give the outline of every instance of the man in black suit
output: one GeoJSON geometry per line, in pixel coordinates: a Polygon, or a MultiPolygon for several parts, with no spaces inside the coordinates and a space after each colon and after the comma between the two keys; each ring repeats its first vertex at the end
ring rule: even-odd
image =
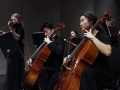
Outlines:
{"type": "MultiPolygon", "coordinates": [[[[48,37],[54,29],[54,27],[52,23],[50,22],[44,22],[40,30],[44,32],[45,36],[44,41],[47,45],[47,46],[51,51],[50,55],[49,55],[48,59],[44,65],[44,67],[43,65],[40,69],[40,74],[39,74],[41,85],[40,84],[41,90],[47,90],[47,89],[51,76],[55,73],[60,71],[60,68],[62,64],[63,60],[64,46],[65,44],[63,39],[58,36],[54,33],[50,39],[48,37]]],[[[35,58],[31,58],[31,59],[27,61],[27,64],[31,66],[34,59],[35,58]]],[[[32,89],[33,90],[38,90],[35,88],[35,84],[32,89]]]]}

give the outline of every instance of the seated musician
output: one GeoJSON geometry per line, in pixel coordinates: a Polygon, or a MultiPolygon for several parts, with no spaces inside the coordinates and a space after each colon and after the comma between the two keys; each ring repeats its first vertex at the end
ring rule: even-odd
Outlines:
{"type": "Polygon", "coordinates": [[[80,88],[80,90],[103,90],[104,86],[111,82],[112,80],[112,75],[110,67],[108,61],[108,56],[110,56],[111,52],[111,44],[108,36],[101,30],[96,30],[98,29],[93,30],[93,32],[91,32],[91,30],[92,26],[96,23],[97,19],[95,15],[91,13],[87,12],[82,14],[81,13],[80,20],[80,25],[82,29],[84,32],[84,36],[91,40],[95,45],[99,51],[99,53],[94,62],[92,66],[87,68],[84,68],[84,70],[82,72],[80,88]]]}
{"type": "MultiPolygon", "coordinates": [[[[63,59],[64,47],[65,43],[63,39],[58,36],[58,35],[54,33],[50,39],[48,37],[54,29],[53,23],[52,23],[48,21],[49,22],[44,22],[42,25],[41,29],[39,30],[43,31],[46,37],[44,38],[44,42],[46,43],[48,47],[51,51],[50,55],[49,56],[47,61],[46,59],[46,63],[40,68],[40,75],[39,73],[40,81],[41,85],[40,86],[41,90],[47,90],[47,89],[49,82],[50,79],[53,74],[60,71],[61,63],[62,65],[63,59]]],[[[31,58],[31,59],[27,61],[27,64],[31,66],[32,66],[32,62],[34,62],[34,58],[31,58]]],[[[36,86],[38,85],[34,85],[32,89],[33,90],[38,90],[40,89],[36,86]]]]}
{"type": "MultiPolygon", "coordinates": [[[[91,29],[97,21],[97,17],[93,14],[90,12],[86,12],[82,14],[81,13],[80,20],[80,28],[81,26],[83,33],[84,31],[84,37],[86,37],[92,41],[95,45],[99,51],[99,52],[93,64],[91,65],[93,66],[83,68],[83,70],[81,74],[80,86],[80,90],[103,90],[104,86],[105,86],[110,83],[112,82],[112,74],[110,66],[108,62],[108,56],[110,56],[112,50],[111,49],[111,45],[108,35],[101,30],[103,29],[96,30],[98,29],[96,29],[92,31],[91,30],[91,29]]],[[[56,82],[58,78],[58,74],[54,74],[51,79],[48,90],[53,90],[57,82],[56,82]]],[[[68,60],[65,59],[63,63],[63,64],[67,62],[68,60]]]]}
{"type": "Polygon", "coordinates": [[[70,41],[70,45],[71,47],[69,51],[68,55],[72,52],[79,43],[81,40],[81,38],[78,32],[79,31],[71,31],[71,35],[69,39],[68,40],[66,39],[63,40],[66,41],[68,44],[70,41]]]}

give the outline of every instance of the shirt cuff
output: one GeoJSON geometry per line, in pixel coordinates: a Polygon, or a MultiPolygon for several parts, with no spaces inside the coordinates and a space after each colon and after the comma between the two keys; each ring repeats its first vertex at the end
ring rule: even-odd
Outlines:
{"type": "Polygon", "coordinates": [[[53,41],[49,41],[48,43],[47,41],[47,45],[52,42],[53,41]]]}

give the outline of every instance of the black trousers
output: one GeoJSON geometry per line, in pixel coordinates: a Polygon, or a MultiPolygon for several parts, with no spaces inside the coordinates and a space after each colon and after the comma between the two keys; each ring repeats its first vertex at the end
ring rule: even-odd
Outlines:
{"type": "Polygon", "coordinates": [[[37,84],[37,82],[35,83],[35,85],[33,86],[32,90],[39,90],[39,89],[36,89],[37,86],[39,86],[41,88],[41,90],[47,90],[48,89],[49,82],[53,74],[56,72],[56,69],[52,68],[53,67],[43,66],[43,67],[41,67],[41,69],[40,69],[40,73],[38,78],[40,79],[40,84],[37,84]],[[37,84],[37,85],[36,84],[37,84]]]}
{"type": "Polygon", "coordinates": [[[49,83],[48,90],[54,90],[54,89],[56,85],[58,81],[59,83],[59,77],[58,79],[59,75],[59,72],[58,72],[54,74],[51,78],[49,83]]]}

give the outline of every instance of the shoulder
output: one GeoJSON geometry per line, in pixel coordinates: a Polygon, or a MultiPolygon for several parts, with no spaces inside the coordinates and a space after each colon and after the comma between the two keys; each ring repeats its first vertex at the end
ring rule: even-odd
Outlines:
{"type": "Polygon", "coordinates": [[[97,38],[102,42],[106,44],[111,44],[110,41],[108,34],[107,34],[103,32],[101,32],[99,31],[96,36],[96,38],[97,38]]]}
{"type": "Polygon", "coordinates": [[[96,36],[99,38],[108,37],[109,37],[108,34],[107,34],[104,32],[99,31],[96,36]]]}
{"type": "Polygon", "coordinates": [[[24,28],[22,24],[19,24],[18,27],[19,29],[24,30],[24,28]]]}
{"type": "Polygon", "coordinates": [[[55,38],[55,40],[60,40],[64,41],[65,40],[57,35],[53,38],[55,38]]]}

